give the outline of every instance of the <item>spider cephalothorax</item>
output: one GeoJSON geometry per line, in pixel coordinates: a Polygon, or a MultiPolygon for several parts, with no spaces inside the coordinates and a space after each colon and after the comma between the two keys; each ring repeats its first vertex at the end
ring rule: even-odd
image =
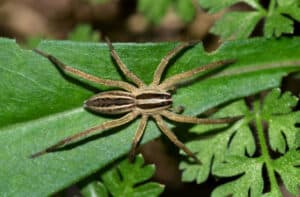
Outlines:
{"type": "Polygon", "coordinates": [[[110,129],[128,123],[141,116],[141,120],[133,140],[130,155],[131,160],[135,154],[135,150],[142,136],[149,118],[153,118],[162,132],[176,145],[180,148],[187,154],[200,162],[196,156],[180,141],[177,138],[167,126],[163,120],[163,117],[176,122],[211,124],[215,124],[231,122],[239,118],[203,119],[174,113],[171,109],[172,103],[172,96],[168,91],[173,89],[180,82],[184,79],[190,78],[199,73],[206,70],[215,68],[232,62],[232,60],[227,60],[219,61],[195,68],[189,71],[181,73],[166,79],[160,83],[161,77],[170,59],[192,43],[187,42],[180,44],[167,54],[161,61],[156,70],[151,84],[147,85],[128,69],[117,54],[110,41],[106,39],[112,55],[118,65],[125,76],[132,80],[135,85],[126,82],[99,78],[68,66],[61,62],[53,56],[36,49],[35,51],[48,59],[53,63],[59,67],[62,71],[76,75],[90,81],[109,86],[117,87],[123,90],[117,90],[102,92],[85,101],[84,106],[87,109],[97,113],[106,114],[126,114],[119,118],[114,120],[108,121],[68,137],[45,149],[32,155],[31,157],[36,157],[56,149],[81,138],[86,137],[99,131],[110,129]]]}

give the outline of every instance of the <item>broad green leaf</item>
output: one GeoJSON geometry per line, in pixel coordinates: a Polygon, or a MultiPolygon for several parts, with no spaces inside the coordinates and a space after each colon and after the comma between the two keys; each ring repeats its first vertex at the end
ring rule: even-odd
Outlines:
{"type": "MultiPolygon", "coordinates": [[[[77,143],[64,149],[32,160],[27,157],[33,153],[49,146],[65,137],[117,117],[104,116],[89,113],[82,108],[82,102],[97,92],[101,92],[109,88],[63,75],[48,60],[31,51],[22,49],[12,40],[6,39],[0,39],[0,148],[1,152],[0,157],[0,196],[47,196],[58,191],[106,166],[123,155],[128,153],[138,120],[130,124],[100,134],[77,143]]],[[[266,89],[279,86],[282,77],[292,71],[299,70],[300,44],[300,38],[274,40],[256,39],[226,43],[219,49],[212,53],[206,53],[201,45],[197,45],[188,49],[176,57],[169,66],[165,78],[210,62],[222,59],[236,59],[236,63],[204,77],[202,81],[195,79],[181,86],[173,97],[174,105],[185,105],[185,115],[197,115],[211,108],[228,101],[250,95],[266,89]]],[[[123,80],[114,63],[105,44],[72,42],[68,41],[43,41],[38,48],[55,56],[68,65],[99,77],[110,79],[123,80]]],[[[178,44],[176,43],[150,43],[142,44],[127,43],[123,44],[114,44],[117,52],[128,67],[146,82],[150,84],[155,69],[163,56],[178,44]]],[[[143,143],[158,137],[160,133],[154,123],[150,121],[145,132],[143,143]]]]}
{"type": "Polygon", "coordinates": [[[91,26],[87,24],[79,24],[81,25],[77,25],[75,29],[69,34],[68,39],[68,40],[77,41],[84,41],[88,42],[88,41],[92,42],[96,42],[100,40],[100,33],[93,30],[91,26]]]}
{"type": "Polygon", "coordinates": [[[123,160],[118,166],[117,168],[114,168],[107,171],[102,175],[101,174],[101,178],[104,184],[109,191],[112,195],[117,197],[122,196],[135,197],[149,197],[153,196],[154,197],[159,195],[163,191],[164,187],[157,183],[152,182],[148,182],[144,183],[146,181],[154,175],[155,168],[154,165],[148,165],[144,166],[144,161],[141,156],[137,156],[134,163],[130,163],[127,159],[123,160]]]}

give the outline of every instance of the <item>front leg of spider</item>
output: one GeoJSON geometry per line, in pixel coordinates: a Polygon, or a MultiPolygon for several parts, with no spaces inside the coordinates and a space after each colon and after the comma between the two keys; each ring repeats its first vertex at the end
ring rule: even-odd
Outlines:
{"type": "MultiPolygon", "coordinates": [[[[221,66],[233,62],[228,60],[211,63],[171,77],[160,83],[161,77],[170,59],[177,55],[182,50],[192,44],[187,42],[179,45],[172,50],[162,59],[155,72],[152,83],[148,86],[132,72],[127,67],[122,61],[108,38],[106,38],[111,54],[120,69],[127,78],[131,80],[134,84],[126,82],[99,78],[66,65],[51,55],[36,49],[37,53],[47,58],[60,69],[64,72],[99,84],[116,87],[122,90],[115,90],[102,92],[88,99],[84,104],[85,108],[93,112],[101,114],[125,114],[121,118],[109,121],[103,123],[73,135],[69,136],[49,147],[32,155],[32,157],[37,157],[57,149],[68,144],[104,130],[108,130],[128,123],[141,116],[141,120],[134,136],[129,156],[130,160],[133,160],[136,150],[145,130],[147,122],[150,116],[154,119],[161,130],[174,144],[180,148],[197,162],[200,163],[199,159],[179,140],[165,124],[161,116],[163,116],[171,120],[179,122],[213,124],[218,124],[226,122],[231,122],[237,120],[236,118],[222,119],[200,119],[177,114],[172,112],[172,95],[168,91],[177,85],[179,81],[193,76],[203,71],[221,66]]],[[[175,112],[179,112],[179,110],[173,110],[175,112]]]]}

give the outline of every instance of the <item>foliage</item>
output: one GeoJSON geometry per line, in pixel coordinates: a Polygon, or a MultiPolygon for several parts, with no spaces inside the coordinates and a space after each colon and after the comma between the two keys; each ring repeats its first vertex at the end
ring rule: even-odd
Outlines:
{"type": "Polygon", "coordinates": [[[203,8],[208,9],[210,13],[214,13],[240,2],[246,3],[254,10],[250,11],[235,11],[229,12],[224,14],[223,18],[217,21],[214,26],[211,30],[211,32],[221,36],[221,38],[225,40],[232,39],[240,39],[249,37],[253,31],[255,27],[259,21],[264,20],[263,33],[265,37],[278,37],[285,33],[289,34],[293,33],[293,28],[294,20],[300,22],[300,5],[298,0],[270,0],[268,8],[266,10],[257,0],[228,0],[224,1],[216,0],[198,0],[200,4],[203,8]]]}
{"type": "MultiPolygon", "coordinates": [[[[28,156],[56,142],[60,139],[116,117],[103,116],[89,113],[82,108],[82,102],[97,92],[106,90],[110,88],[80,80],[75,77],[62,75],[47,59],[31,51],[19,48],[13,40],[7,39],[0,39],[0,87],[1,95],[0,110],[0,172],[0,196],[48,196],[84,178],[98,170],[102,169],[129,151],[131,143],[138,121],[78,142],[55,152],[32,160],[28,156]]],[[[200,82],[197,78],[182,85],[173,96],[174,105],[186,105],[184,113],[188,115],[196,115],[220,104],[239,98],[254,94],[265,89],[279,86],[282,77],[288,73],[299,69],[300,64],[299,60],[300,54],[299,38],[274,40],[270,39],[256,39],[226,43],[220,48],[212,53],[206,53],[201,44],[189,48],[175,58],[170,64],[165,76],[165,78],[210,62],[222,59],[235,59],[236,63],[212,72],[205,73],[199,77],[206,80],[200,82]],[[201,98],[195,100],[189,98],[201,98]]],[[[65,41],[44,41],[39,44],[38,48],[55,56],[68,65],[97,76],[112,79],[122,80],[109,53],[108,47],[101,43],[88,43],[65,41]]],[[[152,81],[152,76],[157,65],[165,54],[177,45],[177,43],[149,43],[143,44],[127,43],[125,44],[114,44],[119,55],[130,69],[148,83],[152,81]]],[[[148,123],[142,144],[157,137],[161,134],[153,122],[148,123]]],[[[274,148],[282,149],[281,142],[274,142],[274,148]]]]}
{"type": "Polygon", "coordinates": [[[84,196],[86,197],[95,196],[93,197],[101,196],[102,197],[112,195],[110,196],[118,197],[125,196],[132,197],[136,196],[137,197],[153,197],[157,196],[162,193],[164,186],[157,183],[151,182],[144,182],[153,176],[155,169],[154,165],[144,165],[144,160],[140,155],[135,158],[134,163],[131,163],[126,159],[120,162],[118,166],[114,168],[106,170],[101,176],[102,182],[98,181],[93,182],[89,184],[82,189],[84,196]]]}
{"type": "Polygon", "coordinates": [[[68,40],[77,41],[93,42],[97,42],[100,41],[100,33],[96,31],[93,31],[91,25],[87,24],[79,24],[79,26],[78,24],[72,32],[71,31],[68,37],[68,40]]]}
{"type": "Polygon", "coordinates": [[[280,95],[280,89],[275,89],[266,96],[262,104],[258,101],[254,102],[254,107],[251,111],[243,101],[237,101],[227,106],[215,114],[216,117],[222,117],[228,114],[237,115],[245,115],[245,117],[232,125],[212,126],[202,125],[198,125],[193,128],[191,132],[207,136],[204,139],[191,141],[187,144],[193,151],[197,152],[197,156],[203,161],[204,165],[199,165],[182,162],[180,166],[183,171],[183,181],[191,181],[195,180],[199,183],[204,182],[207,178],[210,172],[215,176],[222,177],[236,177],[233,180],[218,187],[213,191],[212,196],[217,197],[231,194],[234,196],[248,196],[248,191],[253,196],[263,196],[264,182],[270,182],[270,192],[264,195],[277,196],[282,196],[279,187],[279,183],[275,176],[275,172],[279,174],[288,191],[294,195],[298,195],[300,183],[300,170],[299,166],[300,162],[299,140],[299,136],[300,128],[295,125],[300,123],[300,111],[292,112],[292,108],[297,104],[298,99],[287,92],[280,95]],[[270,147],[273,152],[280,153],[280,157],[272,157],[271,153],[268,149],[267,141],[270,141],[270,147]],[[263,180],[262,174],[264,164],[266,168],[268,180],[263,180]],[[263,122],[268,122],[268,127],[267,136],[264,133],[263,122]],[[253,133],[249,126],[252,121],[256,128],[253,133]],[[254,156],[255,152],[259,152],[260,156],[254,156]],[[258,136],[256,144],[254,136],[258,136]]]}
{"type": "Polygon", "coordinates": [[[184,22],[188,22],[192,20],[194,17],[195,13],[195,9],[193,5],[192,1],[180,0],[161,0],[154,3],[153,2],[152,0],[139,0],[138,3],[138,10],[144,14],[148,20],[149,20],[157,24],[158,24],[165,15],[167,11],[170,7],[174,8],[176,12],[184,22]]]}

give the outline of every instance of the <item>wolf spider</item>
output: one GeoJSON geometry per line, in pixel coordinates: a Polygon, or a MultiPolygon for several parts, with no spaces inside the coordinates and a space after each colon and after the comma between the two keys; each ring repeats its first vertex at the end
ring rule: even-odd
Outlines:
{"type": "Polygon", "coordinates": [[[53,56],[37,49],[33,51],[47,58],[60,69],[64,72],[79,76],[84,79],[103,85],[117,87],[123,90],[115,90],[102,92],[95,95],[83,103],[85,108],[93,112],[104,114],[126,114],[117,119],[108,121],[63,139],[41,151],[31,155],[31,158],[37,157],[82,138],[94,134],[98,131],[108,130],[128,123],[141,116],[141,120],[134,136],[129,157],[132,161],[135,155],[135,151],[143,135],[147,122],[150,117],[154,119],[157,125],[164,134],[177,146],[196,161],[200,163],[199,159],[177,138],[167,126],[162,117],[166,118],[172,121],[185,123],[206,124],[219,124],[232,122],[237,120],[237,117],[216,119],[207,119],[188,116],[175,113],[171,110],[172,102],[172,95],[168,92],[173,89],[178,83],[184,79],[190,78],[201,72],[228,64],[232,63],[232,60],[226,60],[214,62],[176,75],[168,78],[162,82],[160,82],[163,73],[169,61],[181,51],[193,43],[187,42],[182,43],[169,52],[160,62],[154,74],[152,83],[148,86],[139,78],[127,68],[118,55],[109,39],[105,38],[110,50],[111,55],[116,62],[123,74],[132,81],[134,85],[128,82],[99,78],[66,65],[53,56]]]}

